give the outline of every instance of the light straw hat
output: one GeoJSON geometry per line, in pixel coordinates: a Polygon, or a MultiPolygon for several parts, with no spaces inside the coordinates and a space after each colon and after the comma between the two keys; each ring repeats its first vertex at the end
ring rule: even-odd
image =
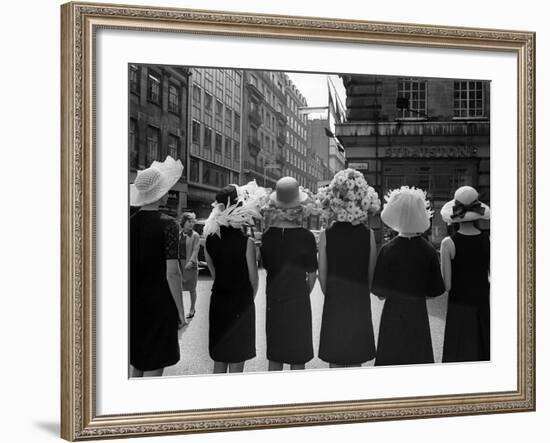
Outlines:
{"type": "Polygon", "coordinates": [[[382,211],[381,216],[382,221],[393,230],[400,233],[411,234],[421,234],[430,228],[430,218],[433,212],[429,210],[429,203],[426,199],[426,195],[423,190],[406,186],[391,191],[386,198],[387,203],[382,211]]]}
{"type": "Polygon", "coordinates": [[[472,186],[464,186],[459,188],[455,192],[454,199],[446,203],[441,210],[441,216],[444,221],[449,224],[472,221],[482,219],[486,220],[490,218],[490,207],[478,200],[479,196],[478,192],[472,186]]]}
{"type": "Polygon", "coordinates": [[[298,181],[295,178],[287,176],[288,177],[283,177],[276,182],[276,189],[270,196],[270,202],[277,207],[282,208],[294,208],[300,206],[309,199],[308,194],[300,189],[298,181]]]}
{"type": "Polygon", "coordinates": [[[130,185],[130,205],[139,207],[154,203],[163,197],[177,182],[181,176],[183,171],[183,166],[180,160],[174,160],[171,156],[167,156],[164,162],[153,161],[150,167],[138,172],[133,184],[130,185]]]}

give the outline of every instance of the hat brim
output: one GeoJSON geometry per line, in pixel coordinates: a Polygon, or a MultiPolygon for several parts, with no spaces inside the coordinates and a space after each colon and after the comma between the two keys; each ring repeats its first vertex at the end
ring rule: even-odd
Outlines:
{"type": "Polygon", "coordinates": [[[183,166],[180,160],[175,160],[171,157],[169,155],[163,163],[155,161],[150,166],[159,170],[161,172],[158,184],[153,189],[146,191],[139,191],[134,184],[130,184],[130,206],[142,207],[156,202],[166,195],[171,188],[177,183],[181,176],[183,171],[183,166]]]}
{"type": "Polygon", "coordinates": [[[455,199],[445,203],[440,212],[442,219],[448,224],[466,222],[478,220],[486,220],[490,219],[490,208],[485,204],[480,202],[485,211],[483,215],[476,212],[466,212],[462,217],[458,217],[452,218],[453,208],[455,204],[455,199]]]}
{"type": "Polygon", "coordinates": [[[307,193],[306,193],[301,190],[300,189],[296,198],[290,202],[282,202],[277,199],[276,191],[272,192],[270,196],[270,202],[274,205],[280,208],[287,209],[293,208],[301,206],[304,202],[308,200],[309,197],[307,193]]]}

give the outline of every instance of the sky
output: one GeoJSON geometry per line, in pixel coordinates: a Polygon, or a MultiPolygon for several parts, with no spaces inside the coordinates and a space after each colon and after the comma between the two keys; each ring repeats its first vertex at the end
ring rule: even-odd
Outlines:
{"type": "MultiPolygon", "coordinates": [[[[315,74],[293,73],[287,72],[290,78],[306,99],[309,107],[324,107],[328,106],[328,94],[326,74],[315,74]]],[[[345,107],[345,101],[346,97],[345,90],[341,79],[336,75],[329,75],[335,87],[342,103],[345,107]]]]}

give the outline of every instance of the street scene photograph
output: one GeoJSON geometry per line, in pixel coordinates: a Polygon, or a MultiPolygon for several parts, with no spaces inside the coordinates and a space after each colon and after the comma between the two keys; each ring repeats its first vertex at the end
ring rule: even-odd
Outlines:
{"type": "Polygon", "coordinates": [[[381,366],[486,362],[491,360],[490,281],[490,80],[391,76],[363,74],[286,72],[213,67],[136,64],[128,64],[128,139],[129,313],[128,374],[130,378],[303,370],[325,370],[381,366]]]}

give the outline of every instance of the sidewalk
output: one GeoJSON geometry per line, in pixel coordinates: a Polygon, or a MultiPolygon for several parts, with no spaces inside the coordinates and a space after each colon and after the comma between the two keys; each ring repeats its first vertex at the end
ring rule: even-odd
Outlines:
{"type": "MultiPolygon", "coordinates": [[[[187,327],[182,330],[180,341],[181,359],[179,363],[165,369],[164,374],[168,376],[187,375],[202,375],[212,373],[213,363],[208,354],[208,314],[212,282],[210,276],[201,276],[198,283],[197,292],[196,314],[187,327]]],[[[260,285],[255,302],[256,306],[256,357],[245,363],[245,372],[267,371],[268,363],[266,356],[265,321],[265,270],[260,270],[260,285]]],[[[447,300],[447,295],[428,300],[428,308],[435,361],[441,363],[447,300]]],[[[317,282],[311,294],[313,341],[315,358],[306,364],[306,369],[328,369],[328,364],[317,358],[324,297],[317,282]]],[[[380,318],[384,302],[371,294],[372,320],[377,341],[380,318]]],[[[189,295],[185,293],[184,298],[185,310],[189,313],[189,295]]],[[[369,361],[362,366],[372,366],[375,361],[369,361]]],[[[285,365],[285,370],[290,368],[285,365]]]]}

